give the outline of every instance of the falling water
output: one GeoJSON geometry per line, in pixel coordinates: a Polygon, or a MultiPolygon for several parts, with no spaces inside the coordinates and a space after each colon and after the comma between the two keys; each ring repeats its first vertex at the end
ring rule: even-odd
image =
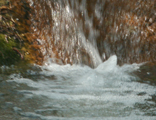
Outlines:
{"type": "Polygon", "coordinates": [[[128,63],[132,63],[136,62],[139,63],[149,61],[155,61],[155,46],[156,46],[154,30],[155,30],[155,6],[154,8],[155,3],[154,0],[146,1],[124,1],[118,0],[114,1],[102,0],[75,0],[77,1],[69,0],[31,0],[31,5],[35,10],[35,14],[32,19],[34,30],[38,33],[40,42],[43,46],[42,51],[46,57],[44,59],[52,58],[56,62],[60,64],[86,64],[93,67],[97,67],[101,62],[107,59],[112,55],[115,54],[118,56],[118,60],[119,64],[128,63]],[[103,54],[106,58],[101,58],[103,54]]]}
{"type": "Polygon", "coordinates": [[[48,60],[48,58],[52,58],[55,63],[57,58],[58,60],[59,58],[59,63],[68,64],[66,63],[77,64],[88,64],[94,67],[97,67],[102,61],[98,51],[97,46],[96,39],[99,34],[97,30],[93,28],[93,22],[92,17],[89,17],[88,13],[86,10],[86,1],[78,2],[80,1],[74,1],[74,2],[69,0],[61,1],[63,0],[53,1],[49,0],[43,1],[45,0],[38,2],[40,1],[34,0],[35,1],[31,1],[31,3],[35,10],[39,6],[38,10],[35,11],[38,16],[39,21],[42,21],[38,23],[36,21],[32,20],[36,26],[34,26],[35,31],[37,31],[40,36],[40,42],[43,46],[42,51],[46,57],[48,60]],[[83,27],[87,27],[88,31],[88,35],[87,37],[83,27]]]}
{"type": "MultiPolygon", "coordinates": [[[[9,67],[5,66],[1,66],[0,71],[0,85],[1,89],[0,94],[0,119],[13,120],[11,119],[42,120],[115,120],[155,120],[156,112],[156,96],[155,85],[147,81],[146,82],[138,77],[135,73],[136,72],[142,73],[140,67],[144,65],[146,61],[153,61],[155,58],[154,39],[150,44],[147,33],[154,38],[153,29],[154,24],[150,23],[155,19],[151,17],[154,13],[153,0],[145,1],[139,0],[137,1],[133,0],[129,1],[119,0],[29,0],[34,12],[31,19],[34,32],[38,35],[38,43],[41,47],[41,51],[44,56],[44,63],[42,66],[36,65],[21,65],[17,66],[13,65],[9,67]],[[148,17],[152,20],[143,19],[148,17]],[[147,15],[149,11],[151,14],[147,15]]],[[[152,73],[148,72],[148,76],[152,73]]]]}

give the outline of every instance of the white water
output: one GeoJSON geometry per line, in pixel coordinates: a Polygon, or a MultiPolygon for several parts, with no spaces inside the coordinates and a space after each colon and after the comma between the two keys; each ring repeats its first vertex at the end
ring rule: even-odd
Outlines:
{"type": "MultiPolygon", "coordinates": [[[[0,92],[0,115],[4,116],[3,111],[8,112],[7,116],[11,115],[12,110],[15,116],[22,116],[21,120],[24,119],[50,120],[155,120],[156,112],[156,100],[151,97],[156,94],[155,87],[147,84],[138,82],[138,78],[132,74],[134,71],[139,69],[140,64],[125,65],[121,67],[117,65],[117,57],[114,55],[103,63],[98,52],[96,40],[101,32],[93,27],[93,18],[89,16],[87,9],[86,10],[87,1],[83,0],[80,4],[75,0],[45,0],[51,11],[51,16],[48,15],[44,18],[46,7],[39,4],[41,1],[35,0],[30,0],[32,7],[35,1],[38,3],[41,10],[35,10],[36,14],[40,11],[40,15],[37,21],[47,21],[47,24],[43,26],[40,24],[34,28],[41,37],[39,41],[43,46],[42,51],[47,57],[47,59],[51,57],[54,58],[57,51],[59,56],[66,61],[64,62],[68,64],[67,59],[69,59],[71,63],[83,63],[81,52],[83,48],[89,56],[95,69],[93,69],[87,66],[73,65],[58,65],[54,63],[46,63],[45,66],[40,66],[41,71],[37,72],[38,71],[28,70],[23,77],[20,73],[10,75],[6,81],[0,82],[1,91],[0,92]],[[89,30],[88,37],[86,36],[84,27],[89,30]],[[79,13],[81,13],[84,21],[79,20],[79,13]],[[70,8],[69,1],[70,1],[75,9],[70,8]],[[54,2],[54,7],[50,4],[54,2]],[[56,47],[56,51],[52,50],[56,47]]],[[[102,22],[104,18],[102,11],[104,11],[102,5],[100,9],[98,1],[95,8],[95,15],[97,16],[98,20],[102,22]]],[[[103,47],[107,50],[106,53],[112,54],[109,44],[105,43],[103,47]]],[[[124,34],[115,33],[115,35],[124,36],[124,34]]],[[[0,81],[4,76],[0,74],[0,81]]],[[[10,118],[13,119],[13,114],[10,118]]],[[[16,117],[15,117],[17,119],[21,119],[16,117]]],[[[105,4],[104,0],[103,4],[105,4]]]]}
{"type": "MultiPolygon", "coordinates": [[[[19,77],[12,75],[10,77],[6,82],[11,83],[17,82],[15,83],[19,86],[25,85],[34,89],[23,88],[18,90],[17,91],[26,96],[21,99],[30,100],[37,98],[36,102],[41,101],[37,106],[36,110],[26,110],[19,107],[14,107],[14,111],[21,115],[25,117],[34,118],[38,118],[44,120],[153,120],[156,118],[151,116],[147,115],[147,113],[153,113],[156,109],[152,107],[151,108],[141,109],[138,104],[143,105],[151,106],[155,105],[155,102],[151,101],[150,102],[151,96],[155,94],[155,87],[147,84],[137,82],[138,78],[132,75],[132,72],[138,69],[141,64],[125,65],[121,67],[117,65],[117,57],[114,55],[105,62],[101,64],[95,69],[93,69],[87,66],[72,65],[65,65],[61,66],[53,63],[49,63],[45,66],[41,67],[42,71],[40,71],[39,75],[42,76],[35,80],[27,78],[19,77]]],[[[30,74],[35,75],[35,71],[31,71],[30,74]]],[[[33,106],[28,106],[33,109],[33,106]]]]}

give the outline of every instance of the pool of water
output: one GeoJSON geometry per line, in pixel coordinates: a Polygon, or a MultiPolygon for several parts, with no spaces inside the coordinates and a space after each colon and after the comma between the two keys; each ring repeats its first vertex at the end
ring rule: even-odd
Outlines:
{"type": "Polygon", "coordinates": [[[139,71],[140,64],[125,65],[121,66],[116,65],[116,56],[113,56],[105,62],[99,65],[97,68],[93,69],[87,66],[73,65],[59,65],[51,63],[47,63],[47,65],[42,66],[38,66],[34,65],[24,70],[20,68],[16,69],[15,66],[8,67],[4,66],[1,67],[0,82],[0,119],[13,120],[69,120],[104,120],[102,119],[111,120],[151,120],[155,120],[156,112],[156,92],[155,90],[156,86],[146,83],[140,82],[141,80],[134,73],[134,71],[139,71]]]}

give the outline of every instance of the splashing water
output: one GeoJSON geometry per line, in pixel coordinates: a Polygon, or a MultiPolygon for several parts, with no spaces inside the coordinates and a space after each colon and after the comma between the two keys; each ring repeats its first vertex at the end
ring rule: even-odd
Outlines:
{"type": "Polygon", "coordinates": [[[7,86],[9,90],[13,91],[14,94],[9,104],[5,102],[6,105],[13,107],[13,111],[19,115],[31,119],[51,120],[55,119],[62,120],[91,120],[99,120],[106,119],[111,120],[115,119],[117,120],[126,119],[130,120],[132,119],[136,120],[140,119],[144,120],[148,119],[153,120],[156,118],[152,117],[155,113],[156,109],[152,107],[156,102],[151,100],[155,94],[155,86],[137,82],[138,78],[132,74],[134,71],[138,70],[141,64],[125,65],[121,67],[117,65],[117,58],[115,54],[106,61],[94,69],[87,66],[73,65],[60,65],[53,63],[49,63],[44,66],[39,66],[40,70],[37,72],[33,70],[28,70],[25,77],[19,74],[11,74],[8,79],[1,84],[4,88],[7,86]],[[143,106],[152,106],[144,109],[143,106]]]}
{"type": "MultiPolygon", "coordinates": [[[[121,60],[122,56],[124,62],[126,61],[130,62],[132,58],[137,58],[143,52],[137,47],[139,43],[134,40],[139,40],[138,37],[140,29],[134,29],[127,25],[117,24],[120,19],[127,21],[127,17],[123,15],[132,15],[132,13],[128,13],[129,7],[128,9],[121,5],[121,7],[125,8],[124,11],[115,12],[115,1],[110,2],[106,0],[103,1],[95,0],[88,2],[90,0],[30,0],[30,4],[35,10],[36,16],[32,16],[32,26],[39,37],[38,41],[42,46],[41,50],[45,56],[45,64],[42,66],[33,66],[25,71],[15,69],[14,66],[10,67],[2,66],[1,70],[3,74],[0,74],[0,85],[1,89],[0,96],[0,118],[5,119],[25,119],[48,120],[105,120],[126,120],[155,120],[156,112],[156,97],[155,86],[145,83],[141,83],[139,78],[135,76],[134,71],[137,71],[142,64],[125,64],[122,66],[117,65],[117,59],[121,60]],[[100,56],[104,56],[105,59],[109,57],[104,63],[100,56]],[[108,17],[114,17],[109,22],[108,17]],[[15,71],[15,74],[10,73],[11,70],[15,71]],[[101,26],[106,26],[102,28],[98,28],[101,26]],[[127,37],[130,33],[132,36],[127,37]],[[125,31],[121,31],[124,27],[125,31]],[[129,53],[128,48],[131,48],[129,53]],[[127,60],[124,59],[126,55],[127,60]],[[122,44],[118,44],[122,41],[122,44]],[[113,10],[111,5],[113,5],[113,10]]],[[[120,9],[120,5],[118,3],[116,8],[120,9]]]]}

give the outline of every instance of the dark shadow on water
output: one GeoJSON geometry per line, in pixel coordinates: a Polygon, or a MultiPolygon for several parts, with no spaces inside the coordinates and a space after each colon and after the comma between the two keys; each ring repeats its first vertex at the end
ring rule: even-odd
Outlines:
{"type": "Polygon", "coordinates": [[[144,83],[151,84],[149,85],[154,85],[155,87],[156,83],[156,63],[148,63],[140,67],[140,69],[134,73],[140,78],[140,81],[138,82],[144,83]]]}

